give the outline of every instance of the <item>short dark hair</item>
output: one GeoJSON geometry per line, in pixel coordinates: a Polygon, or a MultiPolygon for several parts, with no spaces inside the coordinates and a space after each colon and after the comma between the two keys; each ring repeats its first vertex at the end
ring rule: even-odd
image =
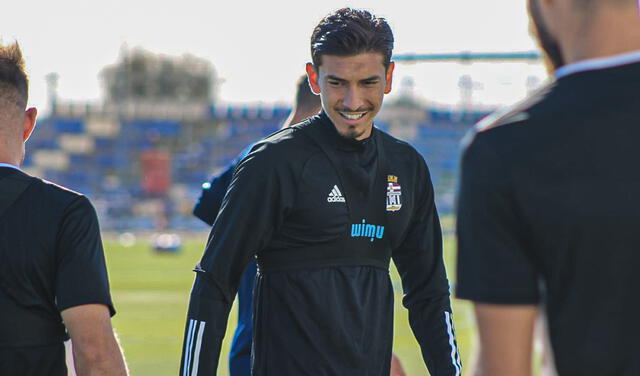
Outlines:
{"type": "Polygon", "coordinates": [[[16,42],[7,46],[0,45],[0,97],[9,95],[17,97],[17,105],[21,107],[25,107],[28,99],[28,78],[25,72],[25,62],[20,48],[18,43],[16,42]],[[9,89],[16,92],[9,93],[9,89]]]}
{"type": "Polygon", "coordinates": [[[383,63],[386,69],[390,64],[394,41],[393,34],[390,27],[384,18],[376,17],[368,11],[349,8],[342,8],[324,17],[315,28],[311,37],[311,53],[313,63],[316,69],[320,68],[322,55],[352,56],[363,53],[374,52],[381,53],[384,58],[383,63]]]}
{"type": "Polygon", "coordinates": [[[305,74],[298,79],[296,86],[296,95],[295,99],[297,108],[312,110],[321,106],[321,102],[320,97],[312,92],[310,86],[307,75],[305,74]]]}

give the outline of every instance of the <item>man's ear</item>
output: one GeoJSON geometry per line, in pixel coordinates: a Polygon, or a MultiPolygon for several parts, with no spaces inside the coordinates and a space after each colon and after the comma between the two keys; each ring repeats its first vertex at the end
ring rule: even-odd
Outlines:
{"type": "Polygon", "coordinates": [[[315,68],[313,64],[314,63],[307,63],[306,66],[306,72],[307,74],[310,87],[313,93],[318,94],[321,92],[320,87],[318,83],[318,73],[315,68]]]}
{"type": "Polygon", "coordinates": [[[383,92],[386,94],[390,93],[392,86],[393,72],[395,67],[395,63],[392,61],[387,69],[385,77],[386,79],[385,91],[383,92]]]}
{"type": "Polygon", "coordinates": [[[24,113],[23,128],[23,142],[27,141],[31,135],[35,127],[37,114],[37,109],[34,107],[32,107],[27,109],[24,113]]]}

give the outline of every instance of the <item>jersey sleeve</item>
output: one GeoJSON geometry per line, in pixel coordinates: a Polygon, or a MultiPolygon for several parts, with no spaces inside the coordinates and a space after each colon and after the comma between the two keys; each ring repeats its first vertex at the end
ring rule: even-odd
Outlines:
{"type": "Polygon", "coordinates": [[[241,276],[247,265],[257,252],[263,249],[282,220],[286,206],[287,197],[292,197],[290,190],[293,183],[285,184],[282,170],[278,166],[277,160],[263,145],[258,147],[238,165],[210,234],[202,259],[195,269],[196,275],[190,298],[182,353],[181,372],[191,375],[216,375],[222,340],[225,333],[229,312],[240,282],[241,276]]]}
{"type": "Polygon", "coordinates": [[[505,164],[496,151],[488,142],[487,135],[481,132],[477,134],[464,152],[458,200],[457,219],[458,253],[457,275],[458,281],[456,290],[458,297],[486,303],[503,304],[536,304],[539,300],[539,291],[538,276],[527,248],[526,229],[519,215],[513,191],[513,181],[505,164]]]}
{"type": "Polygon", "coordinates": [[[431,375],[437,376],[448,375],[460,375],[462,366],[456,340],[451,308],[449,287],[443,257],[441,228],[434,201],[434,192],[425,162],[420,156],[416,176],[416,206],[413,210],[413,216],[411,225],[400,247],[393,252],[393,259],[401,277],[404,292],[403,305],[408,309],[410,326],[421,348],[424,360],[431,375]]]}
{"type": "Polygon", "coordinates": [[[57,236],[56,256],[58,264],[56,278],[56,302],[58,309],[62,311],[71,307],[86,304],[103,304],[109,307],[112,316],[115,312],[110,295],[108,277],[97,216],[93,206],[85,196],[80,196],[68,205],[63,216],[57,236]]]}

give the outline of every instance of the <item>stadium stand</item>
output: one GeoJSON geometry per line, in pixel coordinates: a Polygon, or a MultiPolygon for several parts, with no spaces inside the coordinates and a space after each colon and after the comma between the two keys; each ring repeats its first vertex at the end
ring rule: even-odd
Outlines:
{"type": "MultiPolygon", "coordinates": [[[[24,168],[31,173],[88,195],[95,204],[104,230],[135,231],[161,229],[184,230],[205,230],[206,226],[192,216],[191,209],[200,192],[200,187],[212,173],[228,164],[249,144],[276,131],[289,112],[289,108],[260,105],[212,106],[198,118],[182,118],[177,114],[167,110],[165,119],[155,116],[144,116],[143,110],[115,115],[104,110],[85,105],[80,109],[71,106],[59,107],[38,124],[39,130],[26,146],[34,151],[27,153],[24,168]]],[[[436,191],[436,201],[440,213],[449,215],[453,210],[456,178],[461,149],[460,142],[470,127],[488,113],[417,107],[406,108],[403,104],[391,104],[382,109],[377,126],[410,143],[423,155],[429,164],[436,191]]]]}

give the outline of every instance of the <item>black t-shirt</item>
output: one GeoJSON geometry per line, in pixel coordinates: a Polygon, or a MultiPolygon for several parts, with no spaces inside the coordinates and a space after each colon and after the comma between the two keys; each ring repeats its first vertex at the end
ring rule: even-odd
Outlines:
{"type": "Polygon", "coordinates": [[[640,81],[640,62],[602,69],[578,72],[562,77],[522,104],[497,114],[479,124],[464,153],[458,206],[457,227],[459,242],[457,296],[479,302],[505,304],[535,304],[543,302],[547,312],[552,345],[559,375],[640,375],[640,345],[636,338],[640,332],[640,307],[637,290],[640,285],[640,232],[638,228],[640,221],[640,168],[640,97],[637,92],[640,81]]]}
{"type": "Polygon", "coordinates": [[[60,346],[66,335],[60,312],[78,305],[95,303],[107,305],[112,315],[115,314],[110,295],[106,268],[97,217],[94,209],[86,197],[51,183],[31,177],[13,168],[0,167],[0,200],[7,200],[9,187],[19,181],[26,181],[31,183],[3,214],[0,220],[0,355],[19,352],[21,347],[27,355],[32,348],[51,346],[51,351],[59,354],[60,346]]]}

